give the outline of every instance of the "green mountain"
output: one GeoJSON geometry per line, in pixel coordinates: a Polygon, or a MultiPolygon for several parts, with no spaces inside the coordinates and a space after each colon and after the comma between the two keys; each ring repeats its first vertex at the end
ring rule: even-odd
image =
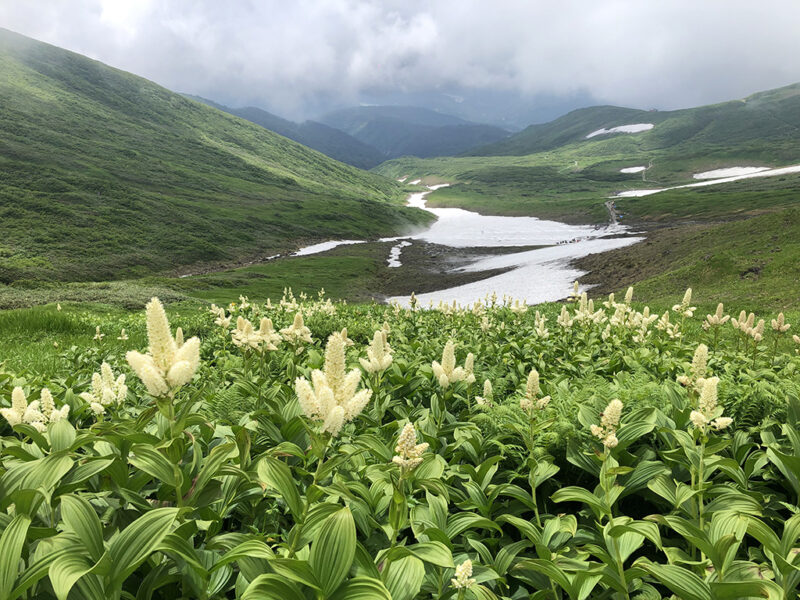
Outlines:
{"type": "Polygon", "coordinates": [[[99,280],[238,263],[295,248],[303,243],[331,238],[376,236],[402,232],[429,219],[428,214],[402,207],[403,188],[386,178],[345,165],[254,124],[178,95],[146,80],[68,51],[0,29],[0,216],[0,283],[22,279],[99,280]]]}
{"type": "Polygon", "coordinates": [[[771,143],[770,153],[781,160],[794,160],[800,147],[800,83],[754,94],[744,99],[694,108],[671,111],[647,111],[611,106],[601,106],[575,110],[549,123],[532,126],[504,140],[465,153],[474,156],[526,155],[554,149],[573,143],[609,142],[608,146],[620,144],[615,138],[631,137],[629,145],[635,144],[639,151],[659,151],[670,150],[676,153],[706,154],[736,147],[738,152],[756,151],[771,143]],[[651,130],[630,135],[625,133],[608,133],[587,138],[592,132],[637,123],[647,123],[655,125],[651,130]]]}
{"type": "Polygon", "coordinates": [[[337,128],[364,143],[379,150],[385,159],[406,156],[428,157],[457,155],[476,147],[498,141],[508,136],[509,132],[498,127],[474,123],[449,115],[418,107],[398,106],[364,106],[344,109],[327,114],[319,119],[324,124],[337,128]]]}
{"type": "Polygon", "coordinates": [[[293,122],[256,107],[231,108],[197,96],[185,95],[188,97],[223,111],[245,119],[342,162],[364,169],[369,169],[378,165],[384,160],[383,154],[375,148],[364,143],[340,130],[318,122],[309,120],[301,123],[293,122]]]}

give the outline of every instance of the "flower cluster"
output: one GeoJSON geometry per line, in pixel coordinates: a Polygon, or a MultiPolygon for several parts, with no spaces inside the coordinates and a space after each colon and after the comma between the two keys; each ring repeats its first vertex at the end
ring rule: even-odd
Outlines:
{"type": "Polygon", "coordinates": [[[483,396],[476,396],[475,400],[478,405],[492,406],[493,402],[493,387],[490,380],[486,379],[483,386],[483,396]]]}
{"type": "Polygon", "coordinates": [[[423,461],[422,454],[428,449],[429,443],[416,444],[417,434],[414,425],[409,422],[404,427],[399,437],[395,450],[397,454],[393,457],[392,461],[400,467],[403,473],[409,472],[416,468],[423,461]]]}
{"type": "Polygon", "coordinates": [[[326,347],[324,369],[311,371],[311,382],[299,376],[295,382],[295,390],[301,407],[308,418],[323,421],[322,429],[336,437],[345,423],[353,420],[363,409],[370,400],[372,391],[368,389],[357,391],[361,376],[361,371],[357,369],[346,372],[345,342],[340,334],[334,334],[329,337],[326,347]]]}
{"type": "Polygon", "coordinates": [[[772,319],[771,324],[772,329],[778,333],[782,334],[786,332],[790,329],[791,325],[785,322],[785,318],[783,313],[781,312],[776,319],[772,319]]]}
{"type": "Polygon", "coordinates": [[[265,317],[261,319],[259,329],[256,331],[251,322],[240,315],[237,319],[237,326],[231,333],[232,341],[237,347],[254,349],[259,352],[274,351],[278,349],[278,345],[281,341],[281,337],[274,329],[271,319],[265,317]]]}
{"type": "Polygon", "coordinates": [[[618,440],[616,433],[619,426],[623,407],[623,403],[617,399],[613,399],[607,406],[601,415],[601,420],[600,425],[593,424],[590,428],[591,434],[600,440],[606,448],[613,448],[617,446],[618,440]]]}
{"type": "Polygon", "coordinates": [[[361,358],[359,360],[365,371],[369,373],[379,373],[385,371],[393,363],[392,350],[388,343],[386,330],[376,330],[373,336],[372,342],[367,349],[367,359],[361,358]]]}
{"type": "Polygon", "coordinates": [[[84,392],[80,394],[81,398],[88,403],[91,409],[97,416],[105,413],[107,407],[122,404],[126,397],[128,389],[125,383],[126,375],[121,373],[116,379],[111,368],[106,362],[102,362],[100,373],[94,373],[92,379],[91,388],[91,392],[84,392]]]}
{"type": "Polygon", "coordinates": [[[536,369],[532,369],[529,373],[526,383],[526,389],[525,396],[520,401],[520,407],[525,411],[530,413],[533,409],[542,410],[548,406],[551,399],[549,395],[540,398],[541,391],[539,374],[536,369]]]}
{"type": "Polygon", "coordinates": [[[133,370],[146,386],[148,393],[155,397],[173,397],[179,388],[191,380],[199,365],[200,357],[200,340],[195,336],[184,343],[182,331],[178,329],[173,339],[166,313],[160,300],[154,297],[146,306],[146,317],[149,348],[147,355],[132,350],[126,354],[126,359],[133,370]]]}
{"type": "Polygon", "coordinates": [[[450,580],[454,589],[466,589],[472,586],[476,583],[475,579],[471,578],[473,571],[471,560],[467,559],[467,560],[455,567],[455,577],[450,580]]]}
{"type": "Polygon", "coordinates": [[[214,304],[212,304],[209,310],[215,317],[214,323],[222,328],[227,330],[230,326],[232,315],[226,315],[225,309],[221,307],[218,307],[214,304]]]}
{"type": "Polygon", "coordinates": [[[697,409],[692,411],[690,415],[690,420],[695,427],[704,431],[708,425],[717,430],[722,430],[730,426],[733,420],[729,417],[721,416],[724,409],[717,404],[719,377],[711,377],[698,379],[697,385],[700,391],[697,409]]]}
{"type": "Polygon", "coordinates": [[[475,377],[473,372],[474,356],[470,353],[466,358],[464,367],[456,366],[455,351],[454,343],[449,339],[443,350],[442,359],[441,363],[434,361],[432,363],[432,368],[434,375],[442,388],[446,388],[459,381],[465,381],[468,383],[474,383],[475,377]]]}
{"type": "Polygon", "coordinates": [[[677,382],[691,390],[700,393],[700,387],[697,383],[702,380],[707,376],[708,348],[705,344],[700,344],[695,351],[692,361],[689,375],[682,375],[677,377],[677,382]]]}
{"type": "Polygon", "coordinates": [[[692,317],[697,307],[690,306],[691,302],[692,294],[692,289],[688,287],[680,304],[677,304],[672,307],[672,310],[677,313],[683,317],[692,317]]]}
{"type": "Polygon", "coordinates": [[[724,314],[724,307],[723,303],[719,303],[714,314],[708,314],[702,325],[703,329],[708,330],[723,325],[730,320],[730,315],[724,314]]]}
{"type": "Polygon", "coordinates": [[[38,432],[45,432],[48,424],[67,418],[70,409],[69,405],[65,405],[60,409],[56,409],[51,392],[46,388],[41,389],[40,400],[28,403],[26,396],[21,387],[14,387],[11,398],[12,402],[11,407],[0,409],[0,413],[12,427],[21,424],[27,424],[33,426],[38,432]]]}
{"type": "Polygon", "coordinates": [[[304,323],[302,312],[297,312],[291,326],[280,330],[280,334],[284,341],[296,348],[296,354],[300,354],[303,350],[304,344],[309,344],[313,343],[310,330],[304,323]]]}

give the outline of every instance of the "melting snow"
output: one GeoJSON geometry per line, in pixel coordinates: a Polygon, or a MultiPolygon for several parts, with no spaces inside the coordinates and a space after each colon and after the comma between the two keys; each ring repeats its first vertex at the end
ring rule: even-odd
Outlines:
{"type": "Polygon", "coordinates": [[[778,176],[796,173],[800,173],[800,165],[793,165],[791,166],[773,169],[761,170],[754,172],[715,179],[710,179],[695,183],[658,189],[630,190],[620,192],[613,197],[640,197],[649,195],[668,190],[687,188],[702,187],[752,178],[778,176]]]}
{"type": "Polygon", "coordinates": [[[769,170],[769,167],[732,167],[728,168],[724,168],[698,173],[693,175],[693,179],[712,179],[729,177],[733,176],[748,175],[759,172],[769,170]]]}
{"type": "Polygon", "coordinates": [[[629,167],[620,169],[621,174],[622,173],[636,173],[644,171],[648,167],[642,166],[637,166],[633,167],[629,167]]]}
{"type": "Polygon", "coordinates": [[[410,182],[408,183],[411,185],[418,185],[421,181],[421,179],[417,179],[410,182]]]}
{"type": "Polygon", "coordinates": [[[403,176],[405,177],[398,178],[397,181],[403,183],[401,182],[405,182],[408,177],[409,176],[403,176]]]}
{"type": "Polygon", "coordinates": [[[391,248],[389,258],[387,259],[388,267],[393,268],[400,267],[403,265],[399,259],[403,248],[412,245],[411,242],[403,240],[398,244],[391,248]]]}
{"type": "Polygon", "coordinates": [[[292,256],[305,256],[320,253],[334,248],[341,245],[359,244],[366,242],[363,240],[331,240],[302,248],[295,252],[292,256]]]}
{"type": "Polygon", "coordinates": [[[586,136],[587,139],[599,135],[603,135],[613,133],[636,133],[649,130],[653,128],[655,124],[649,123],[641,123],[637,124],[632,124],[614,127],[609,129],[602,128],[591,133],[586,136]]]}

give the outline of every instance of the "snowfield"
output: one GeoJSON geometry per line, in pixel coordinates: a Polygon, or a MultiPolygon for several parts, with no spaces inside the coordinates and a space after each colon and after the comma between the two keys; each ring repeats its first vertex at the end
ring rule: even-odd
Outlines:
{"type": "Polygon", "coordinates": [[[633,167],[629,167],[620,169],[621,174],[622,173],[636,173],[644,171],[648,167],[642,166],[637,166],[633,167]]]}
{"type": "Polygon", "coordinates": [[[769,167],[729,167],[698,173],[693,175],[693,179],[713,179],[730,177],[735,176],[748,175],[759,172],[769,170],[769,167]]]}
{"type": "Polygon", "coordinates": [[[641,123],[637,124],[632,124],[619,126],[608,129],[602,128],[590,133],[585,137],[588,139],[599,135],[603,135],[613,133],[637,133],[649,130],[653,128],[655,124],[649,123],[641,123]]]}

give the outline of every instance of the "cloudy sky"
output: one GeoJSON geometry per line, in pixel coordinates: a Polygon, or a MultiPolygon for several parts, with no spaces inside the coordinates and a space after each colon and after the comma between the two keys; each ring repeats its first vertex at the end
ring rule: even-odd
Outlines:
{"type": "Polygon", "coordinates": [[[677,108],[741,97],[751,92],[800,81],[800,0],[412,0],[0,0],[0,26],[79,52],[153,80],[173,90],[197,94],[231,105],[256,104],[297,119],[323,107],[355,103],[370,98],[436,91],[455,94],[467,91],[506,93],[520,97],[591,97],[600,102],[640,107],[677,108]]]}

